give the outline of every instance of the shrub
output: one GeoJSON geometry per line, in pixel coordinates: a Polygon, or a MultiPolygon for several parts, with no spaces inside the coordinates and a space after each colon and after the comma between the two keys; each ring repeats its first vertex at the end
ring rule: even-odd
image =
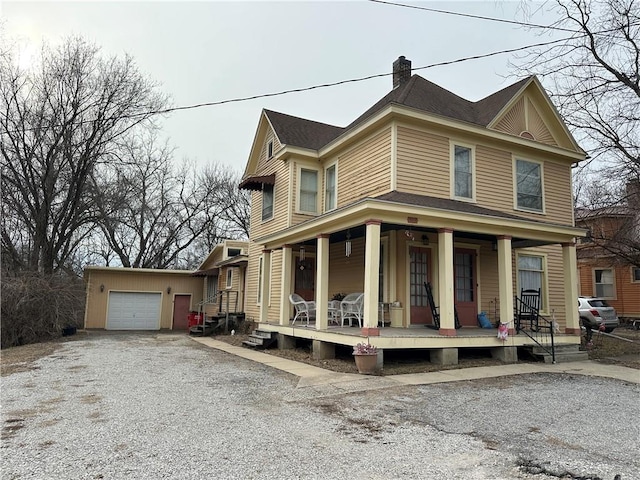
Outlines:
{"type": "Polygon", "coordinates": [[[53,275],[20,272],[14,273],[2,271],[1,280],[2,285],[1,308],[1,348],[33,343],[59,337],[65,327],[82,327],[84,318],[85,298],[84,283],[77,277],[63,274],[53,275]]]}

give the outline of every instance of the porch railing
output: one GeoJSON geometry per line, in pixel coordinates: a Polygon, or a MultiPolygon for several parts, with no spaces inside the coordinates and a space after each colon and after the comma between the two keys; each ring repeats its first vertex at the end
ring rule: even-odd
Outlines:
{"type": "Polygon", "coordinates": [[[549,318],[540,314],[538,309],[534,307],[529,303],[516,296],[514,299],[514,314],[516,333],[522,333],[527,336],[541,349],[551,355],[553,364],[556,363],[554,334],[555,322],[554,318],[549,318]]]}

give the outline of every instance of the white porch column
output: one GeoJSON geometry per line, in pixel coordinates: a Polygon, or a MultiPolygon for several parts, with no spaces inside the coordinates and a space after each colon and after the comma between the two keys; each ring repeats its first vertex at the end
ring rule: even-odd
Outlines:
{"type": "Polygon", "coordinates": [[[270,281],[271,259],[271,251],[264,249],[262,255],[262,274],[261,283],[260,314],[259,319],[262,324],[268,322],[268,314],[270,295],[270,281]]]}
{"type": "Polygon", "coordinates": [[[497,236],[498,262],[499,292],[499,300],[500,322],[508,324],[508,329],[511,331],[515,329],[513,313],[514,304],[513,295],[513,270],[512,259],[511,236],[497,236]]]}
{"type": "Polygon", "coordinates": [[[329,272],[329,235],[320,234],[317,238],[316,265],[316,289],[315,293],[316,309],[316,330],[328,329],[328,308],[329,286],[328,278],[329,272]]]}
{"type": "Polygon", "coordinates": [[[362,334],[372,336],[379,336],[379,330],[378,326],[379,278],[380,246],[381,222],[377,220],[371,220],[366,222],[365,263],[364,288],[364,300],[363,323],[362,334]]]}
{"type": "Polygon", "coordinates": [[[289,325],[290,314],[291,312],[291,304],[289,300],[289,296],[292,291],[292,247],[289,245],[284,245],[282,249],[282,262],[281,285],[280,312],[280,319],[279,321],[280,325],[289,325]]]}
{"type": "Polygon", "coordinates": [[[576,253],[576,247],[574,242],[562,243],[564,279],[565,307],[566,320],[565,333],[569,334],[580,335],[581,331],[579,323],[579,317],[576,305],[578,294],[577,264],[576,253]]]}
{"type": "Polygon", "coordinates": [[[454,309],[454,284],[453,229],[442,228],[438,230],[438,301],[440,317],[440,325],[439,334],[447,336],[456,336],[454,309]]]}

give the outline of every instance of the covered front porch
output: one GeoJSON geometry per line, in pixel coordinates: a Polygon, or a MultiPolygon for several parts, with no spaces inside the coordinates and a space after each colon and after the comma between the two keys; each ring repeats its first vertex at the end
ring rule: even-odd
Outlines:
{"type": "Polygon", "coordinates": [[[367,199],[355,205],[311,219],[287,230],[256,240],[262,245],[260,291],[269,294],[260,305],[259,328],[276,331],[284,337],[311,339],[330,354],[331,345],[353,345],[364,341],[384,350],[421,348],[446,350],[469,347],[494,348],[515,348],[532,343],[526,335],[516,335],[514,321],[514,298],[529,278],[521,273],[517,264],[526,254],[540,260],[542,268],[529,274],[540,283],[543,299],[543,313],[554,322],[559,342],[578,345],[580,331],[575,303],[577,296],[576,267],[574,237],[583,231],[571,227],[546,224],[476,207],[463,211],[455,210],[460,202],[438,200],[438,207],[367,199]],[[338,293],[363,292],[361,327],[347,327],[333,325],[329,301],[338,293]],[[307,299],[315,302],[315,320],[308,326],[291,325],[292,306],[288,295],[307,289],[307,299]],[[494,325],[507,324],[509,331],[509,345],[497,339],[496,329],[478,329],[477,314],[487,311],[494,325]],[[424,291],[424,283],[433,284],[433,295],[439,317],[439,329],[424,328],[433,323],[432,312],[424,291]],[[381,303],[387,306],[390,318],[381,323],[381,303]]]}

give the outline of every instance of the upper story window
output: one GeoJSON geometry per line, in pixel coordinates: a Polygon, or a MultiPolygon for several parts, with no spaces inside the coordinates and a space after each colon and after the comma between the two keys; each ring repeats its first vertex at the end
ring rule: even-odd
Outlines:
{"type": "Polygon", "coordinates": [[[336,166],[335,164],[325,169],[325,212],[336,208],[336,166]]]}
{"type": "Polygon", "coordinates": [[[272,185],[264,184],[262,191],[262,220],[267,220],[273,218],[274,194],[274,186],[272,185]]]}
{"type": "Polygon", "coordinates": [[[632,279],[631,277],[632,283],[640,283],[640,267],[631,267],[632,269],[632,273],[631,271],[632,279]]]}
{"type": "Polygon", "coordinates": [[[236,256],[241,255],[242,251],[242,249],[241,248],[237,248],[229,247],[227,250],[227,258],[232,258],[236,256]]]}
{"type": "Polygon", "coordinates": [[[301,212],[312,213],[317,213],[318,183],[318,173],[316,170],[300,169],[300,176],[299,201],[299,209],[301,212]]]}
{"type": "Polygon", "coordinates": [[[273,155],[273,141],[269,141],[268,143],[267,150],[267,157],[268,159],[272,157],[273,155]]]}
{"type": "Polygon", "coordinates": [[[469,147],[460,145],[453,145],[453,196],[462,199],[474,199],[474,168],[473,149],[469,147]]]}
{"type": "Polygon", "coordinates": [[[541,212],[543,211],[543,196],[542,173],[542,167],[541,163],[526,160],[516,159],[515,164],[516,202],[517,208],[520,209],[541,212]]]}

